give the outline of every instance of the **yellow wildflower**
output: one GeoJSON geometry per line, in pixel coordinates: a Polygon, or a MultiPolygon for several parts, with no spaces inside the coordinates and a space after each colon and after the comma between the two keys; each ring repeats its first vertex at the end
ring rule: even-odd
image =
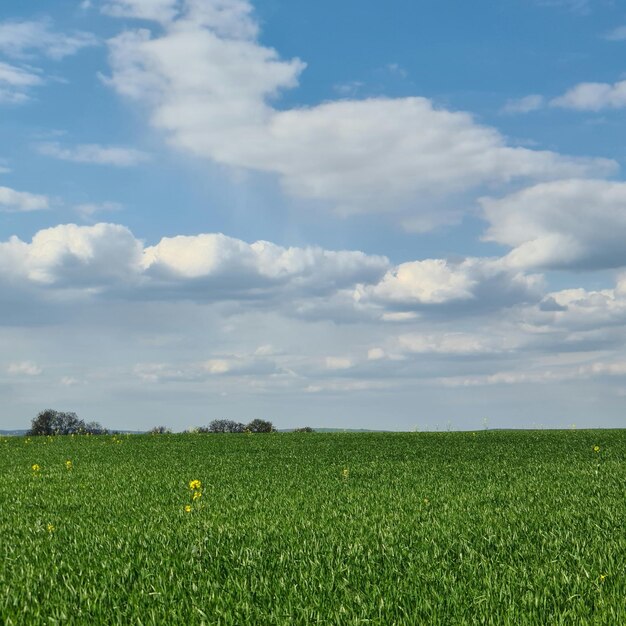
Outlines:
{"type": "Polygon", "coordinates": [[[194,501],[202,497],[202,493],[199,491],[195,491],[192,498],[194,501]]]}
{"type": "Polygon", "coordinates": [[[602,582],[606,579],[606,575],[605,574],[601,574],[600,577],[600,581],[602,582]]]}
{"type": "Polygon", "coordinates": [[[342,476],[345,480],[346,479],[349,477],[349,469],[345,468],[344,468],[342,472],[342,476]]]}
{"type": "Polygon", "coordinates": [[[600,446],[596,445],[593,447],[593,451],[597,453],[600,452],[601,449],[600,446]]]}
{"type": "Polygon", "coordinates": [[[66,469],[68,470],[72,470],[73,468],[73,462],[70,460],[66,460],[65,465],[66,469]]]}
{"type": "Polygon", "coordinates": [[[200,490],[202,487],[201,481],[196,479],[197,480],[191,480],[189,483],[189,489],[194,490],[200,490]]]}
{"type": "Polygon", "coordinates": [[[52,524],[48,523],[47,525],[47,529],[49,533],[52,533],[55,529],[55,528],[52,524]]]}
{"type": "Polygon", "coordinates": [[[184,507],[184,511],[188,513],[191,512],[192,508],[190,505],[187,505],[184,507]]]}
{"type": "Polygon", "coordinates": [[[40,465],[38,464],[33,464],[32,467],[32,471],[35,472],[35,473],[40,471],[41,469],[40,465]]]}

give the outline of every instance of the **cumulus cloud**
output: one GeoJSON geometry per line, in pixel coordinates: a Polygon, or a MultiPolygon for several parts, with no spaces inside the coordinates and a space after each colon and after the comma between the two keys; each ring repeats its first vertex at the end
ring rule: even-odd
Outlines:
{"type": "Polygon", "coordinates": [[[33,21],[21,21],[11,20],[0,22],[0,51],[8,56],[16,58],[27,58],[34,53],[40,53],[54,60],[60,60],[77,52],[83,48],[96,45],[98,40],[93,34],[84,32],[74,32],[70,34],[57,33],[53,30],[51,21],[47,19],[33,21]]]}
{"type": "Polygon", "coordinates": [[[325,293],[361,282],[375,282],[388,268],[389,262],[385,257],[369,256],[357,251],[328,251],[317,247],[303,248],[284,248],[265,241],[258,241],[251,244],[220,234],[202,234],[195,236],[181,236],[163,239],[156,245],[145,249],[142,263],[145,273],[157,280],[174,282],[185,281],[196,281],[212,287],[210,294],[222,291],[245,292],[252,296],[256,293],[260,296],[278,286],[288,287],[293,290],[304,290],[312,294],[325,293]]]}
{"type": "Polygon", "coordinates": [[[385,257],[367,255],[358,251],[330,251],[315,247],[303,248],[284,248],[263,240],[251,244],[220,234],[205,234],[194,236],[164,238],[154,246],[145,246],[123,225],[100,223],[92,226],[62,225],[38,231],[29,243],[14,237],[0,244],[0,279],[42,287],[81,290],[87,294],[128,292],[126,297],[156,299],[189,299],[198,301],[259,300],[281,296],[320,298],[355,285],[377,282],[391,265],[385,257]]]}
{"type": "Polygon", "coordinates": [[[537,184],[500,199],[485,198],[481,200],[485,217],[489,224],[485,239],[509,246],[513,248],[506,258],[508,265],[519,268],[586,269],[612,268],[626,265],[626,249],[624,242],[626,235],[626,183],[600,180],[571,179],[537,184]]]}
{"type": "Polygon", "coordinates": [[[565,94],[550,101],[550,105],[556,107],[586,111],[599,111],[603,109],[617,109],[626,107],[626,81],[619,81],[615,83],[605,83],[593,82],[581,83],[570,89],[565,94]]]}
{"type": "Polygon", "coordinates": [[[98,224],[94,226],[79,226],[68,224],[42,230],[35,234],[30,244],[12,236],[7,242],[0,243],[0,278],[10,281],[21,281],[26,280],[35,285],[50,286],[72,289],[89,289],[125,285],[137,275],[141,259],[142,245],[125,227],[112,224],[98,224]]]}
{"type": "Polygon", "coordinates": [[[537,275],[527,275],[508,266],[499,259],[479,258],[468,258],[458,261],[431,259],[403,263],[389,270],[379,283],[357,289],[358,300],[377,303],[388,308],[423,311],[441,311],[444,306],[448,308],[461,305],[465,314],[477,309],[482,310],[511,306],[523,302],[535,302],[542,296],[544,287],[542,277],[537,275]]]}
{"type": "Polygon", "coordinates": [[[49,201],[46,196],[25,192],[17,191],[8,187],[0,186],[0,212],[4,211],[11,212],[25,212],[45,209],[49,208],[49,201]]]}
{"type": "MultiPolygon", "coordinates": [[[[528,315],[527,320],[538,328],[552,332],[559,332],[564,331],[568,334],[586,331],[602,332],[607,329],[617,328],[626,323],[626,291],[623,276],[618,279],[615,288],[589,291],[582,288],[567,289],[549,293],[548,297],[559,306],[542,309],[534,315],[528,315]]],[[[615,344],[615,337],[611,339],[615,344]]]]}
{"type": "Polygon", "coordinates": [[[149,159],[149,155],[137,149],[119,146],[104,146],[96,144],[84,144],[68,147],[64,147],[55,142],[45,142],[38,145],[38,150],[41,154],[62,160],[83,163],[129,167],[135,166],[149,159]]]}
{"type": "Polygon", "coordinates": [[[571,176],[604,175],[615,170],[616,164],[610,160],[570,158],[551,152],[509,146],[495,129],[478,124],[468,113],[444,110],[423,97],[345,100],[280,111],[272,102],[283,90],[296,87],[305,65],[300,59],[282,60],[275,50],[260,45],[256,38],[258,28],[251,15],[251,5],[243,0],[211,0],[207,2],[187,1],[179,16],[166,24],[164,32],[156,35],[145,29],[125,32],[109,41],[112,75],[107,81],[118,93],[146,105],[153,126],[165,132],[173,145],[218,163],[275,174],[291,196],[321,202],[344,214],[399,211],[406,215],[429,214],[420,224],[433,225],[450,220],[449,214],[433,218],[433,198],[466,191],[488,183],[505,184],[515,179],[547,179],[571,176]]]}
{"type": "Polygon", "coordinates": [[[490,311],[530,302],[539,302],[545,294],[541,276],[526,274],[497,259],[470,258],[460,261],[429,259],[392,266],[387,258],[356,251],[332,251],[317,247],[287,248],[265,241],[249,243],[217,233],[162,238],[156,245],[147,246],[122,225],[100,223],[92,226],[62,225],[38,231],[30,243],[14,237],[0,244],[0,281],[53,293],[58,291],[86,298],[96,297],[172,301],[188,300],[200,303],[229,303],[245,310],[274,308],[291,317],[313,320],[330,319],[339,322],[371,321],[376,320],[399,323],[415,320],[418,315],[455,315],[490,311]]]}

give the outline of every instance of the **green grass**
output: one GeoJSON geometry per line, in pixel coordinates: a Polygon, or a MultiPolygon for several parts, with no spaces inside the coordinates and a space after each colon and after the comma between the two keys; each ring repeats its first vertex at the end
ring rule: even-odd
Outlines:
{"type": "Polygon", "coordinates": [[[478,432],[474,433],[367,433],[240,435],[182,435],[101,437],[7,438],[0,440],[0,617],[4,624],[381,624],[514,624],[626,624],[626,431],[478,432]],[[188,483],[195,478],[202,482],[204,495],[193,503],[188,483]]]}

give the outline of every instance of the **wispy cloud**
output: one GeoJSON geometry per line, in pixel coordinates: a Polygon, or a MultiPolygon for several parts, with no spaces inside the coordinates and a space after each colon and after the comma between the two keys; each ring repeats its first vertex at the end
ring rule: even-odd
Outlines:
{"type": "Polygon", "coordinates": [[[42,54],[54,60],[60,60],[77,52],[83,48],[96,45],[99,41],[93,34],[85,32],[74,32],[70,34],[58,33],[53,30],[51,20],[47,19],[33,21],[17,21],[11,20],[0,22],[0,51],[8,56],[21,59],[30,57],[35,54],[42,54]]]}
{"type": "Polygon", "coordinates": [[[37,149],[41,154],[62,160],[80,163],[107,165],[122,167],[132,167],[148,160],[150,155],[142,151],[132,148],[120,146],[105,146],[97,144],[81,144],[67,147],[55,142],[45,142],[38,144],[37,149]]]}
{"type": "Polygon", "coordinates": [[[108,0],[103,3],[101,9],[101,13],[114,17],[126,17],[156,21],[164,23],[171,21],[177,15],[177,10],[178,0],[108,0]]]}
{"type": "Polygon", "coordinates": [[[27,101],[30,97],[29,93],[32,88],[43,84],[44,80],[41,75],[36,69],[29,67],[20,67],[0,61],[0,103],[19,104],[27,101]]]}
{"type": "Polygon", "coordinates": [[[43,370],[35,363],[28,361],[18,362],[12,363],[7,367],[7,372],[12,375],[37,376],[41,374],[43,370]]]}
{"type": "Polygon", "coordinates": [[[626,24],[615,28],[605,34],[604,38],[610,41],[622,41],[626,40],[626,24]]]}
{"type": "Polygon", "coordinates": [[[544,105],[546,99],[541,95],[537,94],[533,94],[521,98],[508,100],[502,110],[503,113],[512,114],[522,114],[527,113],[541,109],[544,105]]]}
{"type": "Polygon", "coordinates": [[[118,203],[106,201],[108,202],[96,203],[84,203],[76,205],[74,209],[79,215],[85,219],[92,217],[98,213],[107,212],[116,212],[122,210],[122,205],[118,203]]]}

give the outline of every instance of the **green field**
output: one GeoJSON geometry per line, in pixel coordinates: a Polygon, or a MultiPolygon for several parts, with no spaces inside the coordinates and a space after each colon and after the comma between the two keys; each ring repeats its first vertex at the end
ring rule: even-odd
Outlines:
{"type": "Polygon", "coordinates": [[[384,433],[232,435],[87,436],[0,439],[0,616],[4,624],[378,624],[388,626],[395,624],[626,624],[626,430],[450,433],[384,433]],[[193,480],[201,481],[202,489],[189,489],[193,480]]]}

